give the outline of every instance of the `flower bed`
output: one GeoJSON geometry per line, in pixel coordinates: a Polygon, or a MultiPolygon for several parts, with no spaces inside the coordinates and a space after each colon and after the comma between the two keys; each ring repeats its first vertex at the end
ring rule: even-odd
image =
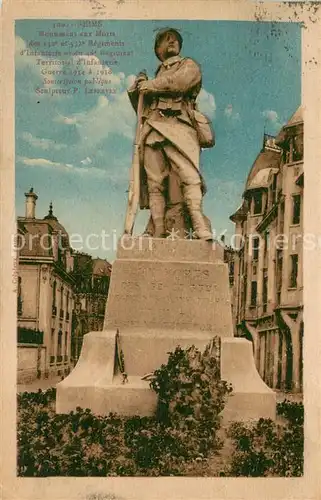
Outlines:
{"type": "Polygon", "coordinates": [[[278,405],[278,413],[283,417],[283,423],[276,423],[262,418],[254,427],[236,423],[222,429],[220,416],[231,388],[226,382],[220,380],[219,363],[209,347],[202,354],[194,347],[184,350],[178,347],[169,357],[168,363],[154,372],[151,383],[159,398],[158,411],[154,417],[121,417],[113,413],[105,417],[95,416],[87,409],[80,409],[67,415],[56,415],[55,410],[55,389],[36,393],[25,393],[18,395],[18,448],[17,471],[19,476],[30,477],[65,476],[266,476],[297,476],[303,473],[303,405],[286,401],[278,405]]]}

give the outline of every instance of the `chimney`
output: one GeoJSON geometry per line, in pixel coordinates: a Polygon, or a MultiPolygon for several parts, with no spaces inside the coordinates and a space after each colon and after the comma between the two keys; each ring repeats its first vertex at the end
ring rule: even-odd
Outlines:
{"type": "Polygon", "coordinates": [[[31,187],[29,192],[25,193],[26,198],[25,211],[25,217],[28,219],[35,219],[35,213],[36,201],[38,197],[33,191],[33,187],[31,187]]]}

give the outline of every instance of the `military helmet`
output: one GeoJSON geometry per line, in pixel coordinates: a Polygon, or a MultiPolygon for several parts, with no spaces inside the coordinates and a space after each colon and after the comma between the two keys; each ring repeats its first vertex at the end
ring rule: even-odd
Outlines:
{"type": "Polygon", "coordinates": [[[168,27],[167,27],[159,30],[158,31],[155,38],[155,43],[154,48],[156,56],[159,58],[157,51],[158,46],[160,42],[160,41],[166,33],[171,32],[176,35],[177,39],[179,43],[180,49],[181,50],[183,42],[183,39],[180,33],[176,29],[168,27]]]}

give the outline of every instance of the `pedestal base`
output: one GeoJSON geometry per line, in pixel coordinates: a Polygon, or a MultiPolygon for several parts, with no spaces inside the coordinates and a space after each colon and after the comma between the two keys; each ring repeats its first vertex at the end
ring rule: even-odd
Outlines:
{"type": "MultiPolygon", "coordinates": [[[[187,332],[180,332],[175,339],[164,330],[153,330],[142,332],[129,331],[121,335],[121,344],[128,374],[128,382],[124,384],[120,374],[114,375],[115,343],[116,331],[93,332],[85,335],[81,356],[75,368],[69,376],[57,385],[57,413],[69,413],[78,407],[91,409],[94,414],[105,415],[114,412],[123,415],[149,416],[154,414],[157,402],[157,396],[149,387],[149,383],[141,378],[167,361],[169,351],[179,345],[183,348],[193,345],[203,350],[212,337],[208,334],[187,332]]],[[[234,338],[221,338],[221,377],[233,385],[233,393],[229,396],[227,404],[223,412],[223,422],[256,420],[262,417],[275,419],[276,407],[276,395],[261,379],[254,364],[251,343],[244,339],[234,338]]]]}
{"type": "Polygon", "coordinates": [[[224,420],[250,420],[262,417],[275,418],[276,399],[274,394],[261,379],[255,367],[251,343],[244,339],[234,338],[227,265],[223,261],[223,249],[219,244],[198,240],[174,240],[126,237],[119,245],[112,272],[103,332],[86,333],[80,358],[75,368],[67,378],[57,386],[57,413],[67,413],[79,407],[91,409],[94,413],[104,415],[114,412],[124,415],[151,415],[155,410],[157,400],[148,383],[142,380],[143,376],[154,371],[167,361],[169,352],[179,346],[183,348],[193,345],[203,350],[213,337],[221,337],[221,378],[232,383],[234,390],[224,411],[224,420]],[[128,375],[128,383],[122,384],[122,378],[115,369],[116,329],[120,330],[120,347],[124,354],[125,370],[128,375]]]}

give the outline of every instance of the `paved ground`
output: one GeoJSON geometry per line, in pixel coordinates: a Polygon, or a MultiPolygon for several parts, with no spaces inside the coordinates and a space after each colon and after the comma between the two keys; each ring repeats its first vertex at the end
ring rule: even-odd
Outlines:
{"type": "Polygon", "coordinates": [[[49,379],[36,380],[29,384],[18,384],[17,387],[17,391],[18,393],[25,392],[37,392],[40,388],[43,392],[50,388],[55,387],[57,383],[58,383],[63,379],[59,376],[57,377],[53,377],[49,379]]]}
{"type": "Polygon", "coordinates": [[[303,402],[303,394],[301,393],[295,393],[297,394],[291,393],[287,393],[280,391],[277,390],[276,392],[276,396],[277,402],[281,402],[285,399],[286,399],[292,402],[303,402]]]}

